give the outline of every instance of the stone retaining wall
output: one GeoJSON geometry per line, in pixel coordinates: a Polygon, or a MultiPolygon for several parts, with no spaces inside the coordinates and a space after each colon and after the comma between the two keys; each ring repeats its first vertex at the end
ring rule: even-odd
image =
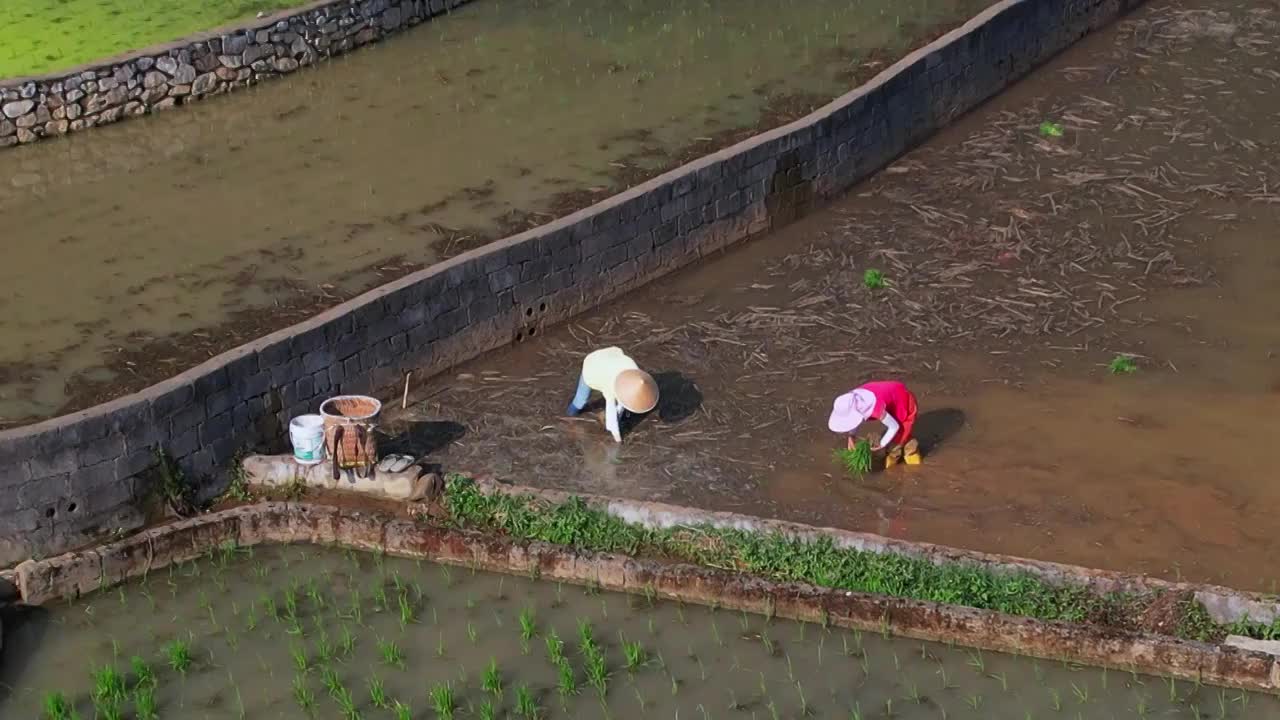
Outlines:
{"type": "Polygon", "coordinates": [[[121,119],[158,111],[283,75],[377,40],[461,5],[468,0],[324,0],[298,8],[99,63],[44,76],[0,81],[0,149],[115,122],[121,119]]]}
{"type": "Polygon", "coordinates": [[[170,453],[193,479],[207,478],[246,447],[282,440],[290,417],[315,410],[323,398],[338,393],[366,393],[400,384],[407,370],[423,377],[500,346],[532,336],[543,324],[565,320],[726,246],[788,222],[843,191],[1070,44],[1137,4],[1140,0],[1004,0],[961,27],[897,63],[866,84],[800,120],[681,167],[580,212],[412,274],[303,322],[231,351],[144,391],[81,412],[0,433],[0,566],[60,551],[142,523],[139,502],[155,487],[148,474],[158,448],[170,453]]]}
{"type": "Polygon", "coordinates": [[[657,529],[684,527],[709,527],[779,535],[805,542],[828,540],[836,547],[883,555],[896,555],[925,560],[937,565],[965,565],[979,567],[991,573],[1031,575],[1051,585],[1083,587],[1099,595],[1114,593],[1149,595],[1165,593],[1191,593],[1215,623],[1229,625],[1244,620],[1270,625],[1280,617],[1280,603],[1275,595],[1241,591],[1221,586],[1198,583],[1176,582],[1134,574],[1089,568],[900,539],[862,532],[823,527],[721,511],[713,511],[661,503],[529,487],[480,478],[476,480],[477,488],[486,495],[498,494],[526,498],[551,506],[563,504],[575,496],[590,507],[635,525],[657,529]]]}
{"type": "Polygon", "coordinates": [[[149,530],[126,540],[42,561],[20,563],[15,574],[22,602],[32,604],[75,598],[227,546],[250,546],[266,543],[308,543],[377,552],[490,571],[503,572],[766,615],[997,651],[1052,660],[1062,660],[1250,690],[1276,692],[1280,687],[1280,662],[1275,655],[1253,649],[1180,640],[1169,636],[1121,632],[1105,627],[1041,621],[972,608],[825,588],[797,582],[778,582],[699,566],[633,558],[623,555],[578,551],[566,547],[423,524],[414,521],[320,505],[263,502],[149,530]]]}

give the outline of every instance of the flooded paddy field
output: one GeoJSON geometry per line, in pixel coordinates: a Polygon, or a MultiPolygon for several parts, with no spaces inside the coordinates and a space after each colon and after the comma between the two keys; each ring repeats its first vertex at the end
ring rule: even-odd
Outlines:
{"type": "Polygon", "coordinates": [[[478,1],[388,41],[305,72],[207,103],[4,153],[0,163],[0,226],[7,254],[0,278],[7,291],[0,303],[0,425],[12,425],[93,404],[140,388],[410,271],[589,204],[658,171],[804,114],[985,7],[988,0],[918,0],[854,3],[831,0],[702,0],[694,3],[594,0],[478,1]]]}
{"type": "Polygon", "coordinates": [[[412,390],[398,429],[404,442],[452,467],[545,485],[765,515],[996,552],[1271,591],[1280,531],[1269,448],[1280,435],[1280,321],[1277,169],[1280,6],[1273,2],[1156,2],[1078,46],[861,187],[829,211],[643,289],[600,310],[412,390]],[[830,456],[840,442],[825,426],[832,397],[863,381],[902,377],[920,397],[925,464],[851,479],[840,474],[830,456]],[[562,419],[586,351],[617,343],[658,376],[666,400],[617,447],[595,418],[562,419]],[[882,270],[888,286],[875,292],[862,283],[865,269],[882,270]],[[1111,374],[1115,358],[1130,358],[1137,372],[1111,374]]]}
{"type": "Polygon", "coordinates": [[[26,611],[21,618],[7,618],[0,710],[7,717],[33,717],[55,703],[64,711],[51,717],[110,717],[257,718],[551,718],[930,718],[1266,718],[1280,712],[1277,698],[1112,670],[1105,671],[763,617],[372,555],[302,547],[268,547],[251,550],[226,550],[70,604],[26,611]]]}

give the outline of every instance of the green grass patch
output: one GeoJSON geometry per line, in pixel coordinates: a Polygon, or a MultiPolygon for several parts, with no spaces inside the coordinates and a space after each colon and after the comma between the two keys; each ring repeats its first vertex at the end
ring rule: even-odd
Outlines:
{"type": "MultiPolygon", "coordinates": [[[[938,564],[902,555],[876,553],[837,547],[830,539],[802,540],[779,534],[707,527],[647,528],[592,508],[577,497],[555,505],[529,497],[484,494],[471,479],[454,475],[448,480],[445,506],[458,527],[501,532],[525,540],[535,540],[587,550],[662,558],[755,575],[777,581],[804,582],[832,588],[971,607],[1044,620],[1099,624],[1122,629],[1141,629],[1141,616],[1154,597],[1114,593],[1101,596],[1082,586],[1055,586],[1027,573],[999,574],[969,563],[938,564]]],[[[1280,621],[1274,624],[1240,623],[1228,626],[1215,625],[1198,602],[1184,603],[1181,620],[1172,633],[1191,640],[1217,640],[1229,633],[1267,639],[1280,638],[1280,621]]]]}
{"type": "Polygon", "coordinates": [[[4,0],[0,5],[0,79],[53,72],[174,40],[267,12],[306,4],[310,0],[4,0]]]}

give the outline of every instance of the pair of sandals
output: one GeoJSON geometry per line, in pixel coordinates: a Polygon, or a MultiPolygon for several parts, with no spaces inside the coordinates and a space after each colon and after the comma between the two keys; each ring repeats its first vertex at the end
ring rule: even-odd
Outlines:
{"type": "Polygon", "coordinates": [[[403,454],[389,454],[383,458],[376,466],[379,472],[388,473],[398,473],[405,470],[414,464],[416,458],[412,456],[403,454]]]}

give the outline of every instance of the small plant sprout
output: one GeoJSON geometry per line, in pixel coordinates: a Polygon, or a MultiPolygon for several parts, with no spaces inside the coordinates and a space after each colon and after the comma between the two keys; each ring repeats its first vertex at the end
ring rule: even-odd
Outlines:
{"type": "Polygon", "coordinates": [[[377,708],[382,709],[386,709],[390,706],[383,681],[375,675],[371,675],[368,680],[368,689],[371,703],[377,708]]]}
{"type": "Polygon", "coordinates": [[[185,675],[190,668],[193,661],[190,650],[190,645],[185,641],[176,638],[165,646],[164,651],[170,667],[181,674],[185,675]]]}
{"type": "Polygon", "coordinates": [[[594,648],[595,644],[592,627],[589,620],[584,618],[578,621],[577,627],[580,651],[586,654],[590,648],[594,648]]]}
{"type": "Polygon", "coordinates": [[[472,645],[476,644],[478,636],[478,632],[476,627],[473,622],[468,621],[466,628],[468,637],[472,645]]]}
{"type": "Polygon", "coordinates": [[[339,642],[339,651],[343,657],[348,657],[354,652],[356,641],[355,637],[348,626],[343,625],[342,630],[342,636],[339,642]]]}
{"type": "Polygon", "coordinates": [[[491,658],[488,665],[485,669],[482,678],[481,686],[484,691],[498,697],[502,695],[502,689],[501,675],[495,658],[491,658]]]}
{"type": "Polygon", "coordinates": [[[341,690],[345,689],[342,684],[340,679],[335,671],[331,667],[325,666],[320,668],[321,680],[323,685],[330,696],[336,698],[341,690]]]}
{"type": "Polygon", "coordinates": [[[516,714],[528,720],[534,720],[538,717],[540,709],[535,698],[527,685],[520,685],[516,690],[516,714]]]}
{"type": "Polygon", "coordinates": [[[1089,699],[1089,692],[1087,684],[1083,686],[1078,686],[1074,683],[1071,683],[1073,693],[1076,697],[1078,702],[1081,704],[1086,704],[1089,699]]]}
{"type": "Polygon", "coordinates": [[[477,707],[477,716],[479,720],[495,720],[496,716],[496,712],[492,701],[486,699],[477,707]]]}
{"type": "Polygon", "coordinates": [[[867,268],[863,274],[863,284],[866,289],[874,291],[883,289],[886,283],[883,273],[879,269],[867,268]]]}
{"type": "Polygon", "coordinates": [[[918,685],[914,682],[908,682],[908,691],[907,698],[917,704],[922,703],[923,697],[919,691],[918,685]]]}
{"type": "Polygon", "coordinates": [[[1129,375],[1137,372],[1138,366],[1133,356],[1122,354],[1118,354],[1112,359],[1108,365],[1108,371],[1113,375],[1129,375]]]}
{"type": "Polygon", "coordinates": [[[812,709],[808,703],[801,682],[795,682],[800,704],[800,713],[802,717],[806,717],[812,714],[812,709]]]}
{"type": "Polygon", "coordinates": [[[294,699],[300,709],[309,714],[313,709],[315,705],[315,697],[314,692],[307,686],[305,675],[299,674],[294,677],[292,689],[294,699]]]}
{"type": "Polygon", "coordinates": [[[92,675],[94,685],[92,696],[95,702],[102,702],[116,704],[123,702],[126,697],[126,685],[125,678],[114,667],[107,665],[93,671],[92,675]]]}
{"type": "Polygon", "coordinates": [[[131,659],[131,668],[134,679],[134,688],[146,685],[154,686],[156,683],[156,678],[153,670],[149,664],[142,658],[134,655],[131,659]]]}
{"type": "Polygon", "coordinates": [[[566,698],[570,696],[578,694],[578,684],[572,666],[563,656],[556,664],[558,673],[558,683],[557,688],[562,698],[566,698]]]}
{"type": "Polygon", "coordinates": [[[317,637],[316,646],[316,655],[317,661],[321,664],[327,663],[333,659],[335,649],[328,636],[327,632],[321,628],[317,637]]]}
{"type": "Polygon", "coordinates": [[[333,695],[335,701],[339,708],[344,720],[360,720],[361,716],[356,705],[354,698],[350,690],[343,686],[339,686],[333,695]]]}
{"type": "Polygon", "coordinates": [[[633,641],[627,641],[623,639],[622,644],[626,665],[628,672],[633,673],[637,671],[647,661],[647,654],[643,647],[639,642],[633,641]]]}
{"type": "Polygon", "coordinates": [[[967,653],[969,658],[967,662],[970,666],[974,668],[977,672],[985,674],[985,661],[981,651],[979,650],[975,652],[971,651],[967,653]]]}
{"type": "Polygon", "coordinates": [[[308,657],[304,648],[294,645],[290,645],[290,651],[291,659],[296,670],[301,673],[306,672],[309,666],[309,662],[308,657]]]}
{"type": "Polygon", "coordinates": [[[63,693],[59,692],[52,692],[44,694],[42,702],[42,720],[71,720],[74,712],[73,706],[63,693]]]}
{"type": "Polygon", "coordinates": [[[564,657],[563,653],[564,643],[559,637],[554,630],[551,630],[544,638],[548,659],[554,665],[558,665],[564,657]]]}
{"type": "Polygon", "coordinates": [[[1053,711],[1060,712],[1062,708],[1061,696],[1055,688],[1051,687],[1047,689],[1050,696],[1050,706],[1053,711]]]}
{"type": "Polygon", "coordinates": [[[437,717],[441,720],[451,720],[457,707],[456,700],[451,684],[447,683],[441,685],[436,685],[431,689],[429,694],[437,717]]]}
{"type": "Polygon", "coordinates": [[[395,641],[378,639],[376,643],[379,655],[382,661],[386,665],[396,667],[400,669],[404,669],[404,653],[395,641]]]}
{"type": "Polygon", "coordinates": [[[395,715],[396,720],[412,720],[412,712],[411,707],[396,699],[392,707],[393,714],[395,715]]]}
{"type": "Polygon", "coordinates": [[[585,670],[588,682],[594,687],[602,698],[606,695],[609,676],[604,657],[598,648],[592,646],[586,654],[586,663],[585,670]]]}
{"type": "Polygon", "coordinates": [[[1007,677],[1005,673],[994,673],[990,675],[991,678],[996,679],[1000,681],[1003,692],[1008,692],[1008,682],[1007,677]]]}
{"type": "Polygon", "coordinates": [[[1046,120],[1039,125],[1039,134],[1044,137],[1059,138],[1064,135],[1064,129],[1062,124],[1055,122],[1046,120]]]}
{"type": "Polygon", "coordinates": [[[414,617],[413,606],[409,601],[407,593],[401,592],[398,598],[400,621],[401,626],[403,627],[414,621],[414,617]]]}
{"type": "Polygon", "coordinates": [[[521,628],[521,640],[527,643],[537,634],[537,629],[535,615],[531,608],[526,607],[521,612],[519,616],[519,621],[521,628]]]}

